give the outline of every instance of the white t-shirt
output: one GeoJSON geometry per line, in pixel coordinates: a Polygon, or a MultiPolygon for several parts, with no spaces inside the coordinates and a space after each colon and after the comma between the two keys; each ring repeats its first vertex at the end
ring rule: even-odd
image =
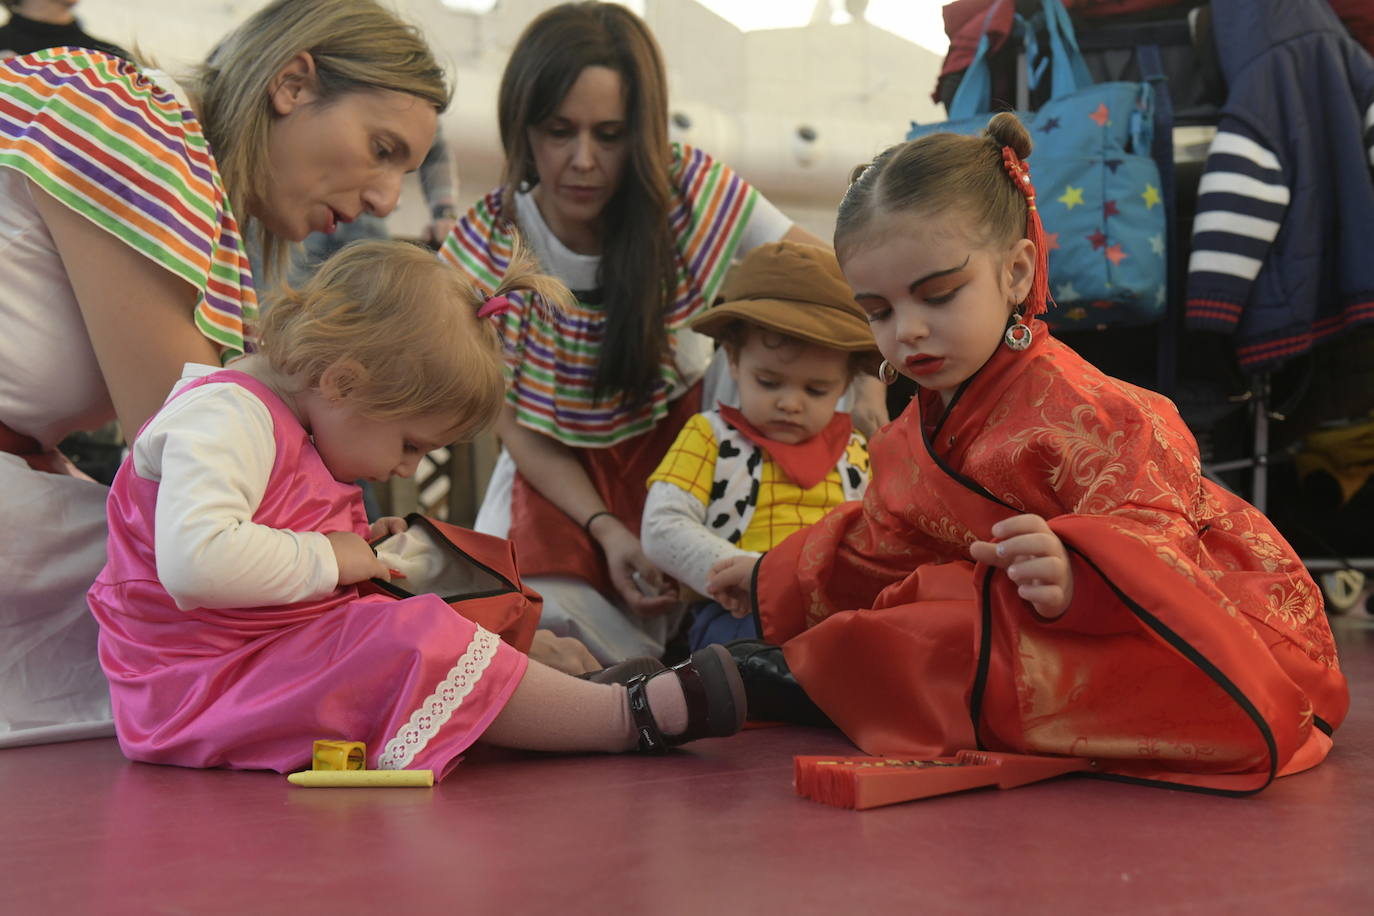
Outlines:
{"type": "MultiPolygon", "coordinates": [[[[0,305],[0,422],[37,440],[44,448],[51,448],[72,432],[95,429],[116,418],[114,408],[94,351],[76,297],[56,245],[36,206],[28,179],[16,169],[0,167],[0,305]]],[[[161,71],[145,70],[145,75],[176,95],[183,106],[189,107],[183,88],[161,71]]]]}
{"type": "MultiPolygon", "coordinates": [[[[556,277],[575,292],[597,289],[601,256],[575,253],[561,242],[546,223],[530,193],[518,192],[515,197],[517,222],[522,235],[536,254],[544,271],[556,277]]],[[[748,220],[743,226],[737,251],[741,256],[759,245],[781,240],[794,223],[773,204],[759,193],[748,220]]],[[[675,357],[684,385],[690,386],[702,377],[713,355],[714,340],[684,327],[675,334],[675,357]]]]}
{"type": "Polygon", "coordinates": [[[94,429],[114,418],[114,409],[87,332],[75,294],[52,237],[39,214],[27,179],[15,169],[0,168],[0,269],[0,328],[0,422],[50,448],[76,430],[94,429]]]}

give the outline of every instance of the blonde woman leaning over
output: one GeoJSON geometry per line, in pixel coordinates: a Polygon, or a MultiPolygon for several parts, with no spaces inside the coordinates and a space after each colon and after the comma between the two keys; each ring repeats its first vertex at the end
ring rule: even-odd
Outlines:
{"type": "Polygon", "coordinates": [[[244,323],[255,314],[254,280],[243,252],[244,225],[256,225],[269,252],[367,212],[384,215],[396,205],[402,175],[423,160],[450,94],[443,73],[419,33],[370,0],[280,0],[261,9],[222,41],[213,61],[200,66],[184,84],[99,52],[65,47],[0,61],[0,246],[6,249],[0,308],[0,531],[0,746],[110,733],[108,689],[96,659],[96,630],[83,597],[105,559],[105,488],[74,476],[55,448],[66,435],[117,420],[130,435],[158,409],[187,362],[215,365],[245,349],[244,323]]]}

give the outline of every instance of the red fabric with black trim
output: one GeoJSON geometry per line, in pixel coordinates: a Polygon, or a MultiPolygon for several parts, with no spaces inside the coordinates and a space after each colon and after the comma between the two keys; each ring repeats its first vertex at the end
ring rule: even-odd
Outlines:
{"type": "Polygon", "coordinates": [[[991,749],[1092,757],[1103,773],[1244,793],[1323,759],[1349,702],[1318,589],[1291,548],[1263,514],[1201,475],[1196,444],[1168,399],[1104,376],[1035,322],[1033,344],[1021,354],[1002,347],[941,415],[938,397],[924,391],[904,414],[873,438],[873,480],[862,504],[847,504],[764,555],[755,585],[764,638],[784,645],[787,660],[808,693],[867,754],[943,755],[980,743],[991,749]],[[1074,602],[1057,621],[1039,618],[1002,571],[973,563],[967,545],[988,538],[994,522],[1024,512],[1042,515],[1068,547],[1075,576],[1074,602]]]}

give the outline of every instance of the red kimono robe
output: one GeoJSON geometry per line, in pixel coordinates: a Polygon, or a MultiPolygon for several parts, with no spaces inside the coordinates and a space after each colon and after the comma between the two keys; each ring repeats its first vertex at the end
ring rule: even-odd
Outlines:
{"type": "Polygon", "coordinates": [[[1323,760],[1349,700],[1318,588],[1292,549],[1262,513],[1201,475],[1198,448],[1171,401],[1100,373],[1036,322],[1034,344],[1021,354],[1002,347],[941,412],[938,396],[925,392],[871,443],[873,480],[862,503],[846,504],[765,554],[755,572],[754,597],[764,638],[783,645],[788,663],[808,693],[865,753],[933,756],[973,747],[1093,758],[1103,774],[1244,793],[1323,760]],[[1074,576],[1073,603],[1058,620],[1040,618],[1001,570],[972,562],[968,547],[1002,518],[1023,513],[1041,514],[1068,549],[1074,576]]]}

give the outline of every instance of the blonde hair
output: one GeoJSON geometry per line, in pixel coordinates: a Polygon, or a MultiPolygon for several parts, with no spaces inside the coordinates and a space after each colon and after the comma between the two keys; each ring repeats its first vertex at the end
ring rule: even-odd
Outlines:
{"type": "MultiPolygon", "coordinates": [[[[267,156],[269,134],[274,118],[268,90],[274,77],[301,51],[308,52],[315,63],[315,89],[321,104],[328,104],[349,93],[372,90],[398,91],[420,97],[442,113],[450,103],[451,91],[444,72],[418,30],[372,0],[276,0],[256,12],[222,40],[188,80],[188,86],[235,213],[241,224],[248,222],[247,202],[262,199],[270,166],[267,156]]],[[[279,263],[287,243],[272,235],[258,222],[259,237],[269,267],[279,263]]]]}
{"type": "Polygon", "coordinates": [[[984,132],[977,136],[936,133],[890,147],[868,164],[854,168],[848,189],[838,211],[834,239],[836,252],[843,261],[852,250],[869,240],[869,230],[879,216],[902,212],[927,214],[948,211],[974,215],[977,221],[973,228],[983,242],[1008,242],[1024,236],[1027,223],[1027,204],[1025,196],[1005,171],[1001,148],[1010,146],[1022,161],[1030,155],[1032,146],[1030,134],[1014,113],[1003,112],[993,116],[984,132]]]}
{"type": "MultiPolygon", "coordinates": [[[[343,390],[366,416],[382,420],[437,414],[454,416],[460,439],[471,439],[493,423],[504,397],[502,353],[494,323],[475,314],[488,298],[456,268],[435,258],[431,252],[409,243],[388,240],[354,242],[326,260],[306,284],[298,289],[283,287],[272,296],[262,323],[260,351],[275,371],[303,388],[316,388],[330,367],[345,366],[343,390]]],[[[562,282],[540,273],[535,257],[518,240],[506,275],[494,296],[522,289],[565,307],[572,297],[562,282]]]]}

